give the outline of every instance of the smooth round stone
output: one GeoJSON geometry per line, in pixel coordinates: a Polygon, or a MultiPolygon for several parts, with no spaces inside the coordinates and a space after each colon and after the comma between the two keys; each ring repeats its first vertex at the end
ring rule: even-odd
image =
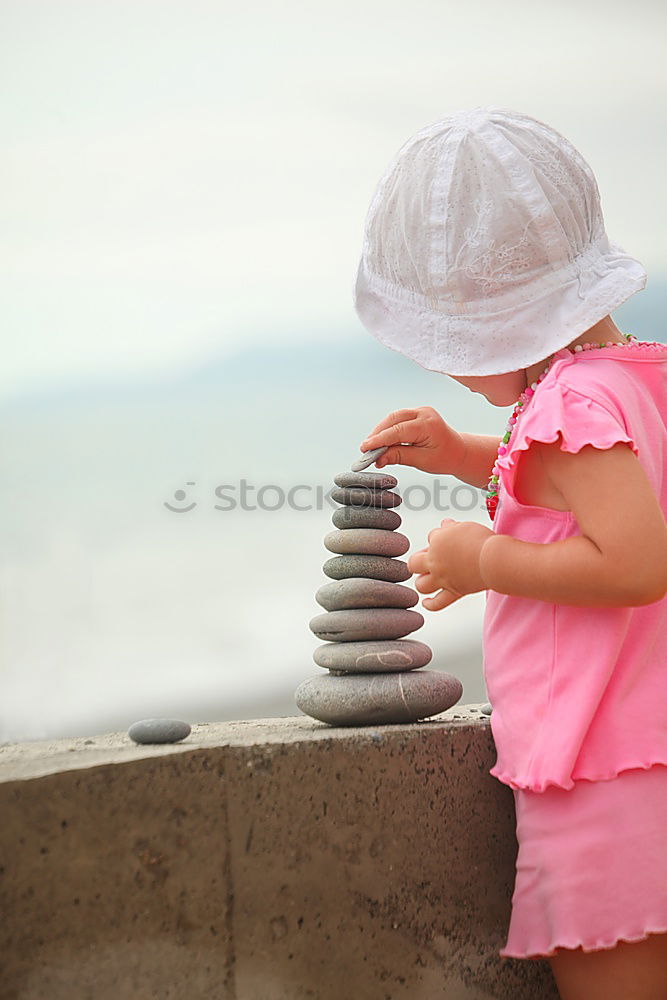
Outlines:
{"type": "Polygon", "coordinates": [[[320,639],[338,642],[369,640],[398,639],[423,626],[424,619],[421,613],[409,609],[381,608],[339,610],[316,615],[309,623],[310,630],[320,639]]]}
{"type": "Polygon", "coordinates": [[[372,464],[383,454],[388,450],[388,446],[387,446],[362,453],[362,457],[356,460],[351,466],[351,470],[354,472],[359,472],[365,469],[372,464]]]}
{"type": "Polygon", "coordinates": [[[328,611],[380,607],[409,608],[418,603],[419,595],[411,588],[382,580],[363,578],[349,578],[331,582],[320,587],[315,595],[315,600],[328,611]]]}
{"type": "Polygon", "coordinates": [[[399,583],[409,579],[412,575],[405,561],[377,555],[348,554],[335,556],[327,559],[323,565],[323,572],[329,577],[337,580],[352,577],[363,577],[399,583]]]}
{"type": "Polygon", "coordinates": [[[424,643],[410,639],[350,642],[345,643],[329,642],[317,647],[313,654],[314,662],[324,668],[355,673],[374,672],[409,671],[426,665],[432,659],[432,649],[424,643]]]}
{"type": "Polygon", "coordinates": [[[402,533],[380,529],[363,528],[349,529],[331,531],[324,538],[324,545],[330,552],[345,554],[374,554],[392,557],[405,554],[410,546],[409,539],[402,533]]]}
{"type": "Polygon", "coordinates": [[[481,712],[486,715],[491,715],[492,711],[492,707],[490,703],[486,702],[481,708],[481,712]]]}
{"type": "Polygon", "coordinates": [[[333,726],[350,726],[411,723],[446,711],[459,701],[463,691],[462,683],[458,678],[444,672],[419,669],[402,673],[351,674],[343,675],[326,674],[308,678],[299,685],[295,692],[295,703],[300,710],[311,717],[333,726]]]}
{"type": "Polygon", "coordinates": [[[388,473],[377,471],[379,472],[345,472],[337,474],[334,478],[334,483],[340,487],[361,487],[373,489],[390,489],[398,485],[398,479],[394,476],[388,473]]]}
{"type": "Polygon", "coordinates": [[[331,498],[338,503],[357,507],[366,506],[389,508],[402,504],[402,498],[399,494],[386,490],[376,490],[360,487],[343,488],[337,487],[331,490],[331,498]]]}
{"type": "Polygon", "coordinates": [[[128,735],[135,743],[144,744],[177,743],[187,737],[191,731],[190,725],[182,721],[170,719],[156,718],[138,721],[132,724],[128,731],[128,735]]]}
{"type": "Polygon", "coordinates": [[[335,526],[341,529],[368,527],[389,530],[394,530],[402,524],[402,517],[394,510],[381,508],[344,506],[335,510],[332,516],[332,521],[335,526]]]}

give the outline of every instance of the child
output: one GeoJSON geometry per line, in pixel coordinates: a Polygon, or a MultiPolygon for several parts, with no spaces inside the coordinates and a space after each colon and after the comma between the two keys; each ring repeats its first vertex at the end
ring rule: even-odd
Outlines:
{"type": "Polygon", "coordinates": [[[647,283],[641,263],[607,239],[594,175],[582,155],[561,135],[538,119],[489,105],[459,112],[421,130],[403,145],[379,182],[368,212],[354,304],[363,323],[381,342],[434,371],[445,373],[498,406],[515,405],[503,438],[456,432],[431,407],[397,410],[380,422],[361,445],[361,451],[389,447],[375,465],[403,464],[486,488],[491,526],[445,518],[408,562],[426,609],[439,611],[469,593],[485,590],[484,667],[497,759],[490,773],[513,789],[519,846],[509,932],[501,957],[549,958],[562,1000],[667,1000],[667,394],[667,346],[620,332],[609,313],[647,283]]]}

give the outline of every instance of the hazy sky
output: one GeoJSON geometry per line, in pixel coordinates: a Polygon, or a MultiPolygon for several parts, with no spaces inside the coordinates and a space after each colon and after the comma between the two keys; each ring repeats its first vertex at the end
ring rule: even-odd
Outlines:
{"type": "Polygon", "coordinates": [[[559,0],[558,4],[510,1],[351,0],[267,3],[142,0],[4,0],[0,6],[3,153],[0,166],[3,347],[0,392],[89,375],[162,371],[232,349],[240,341],[323,337],[361,329],[351,299],[366,209],[381,173],[400,145],[419,128],[459,108],[491,103],[509,106],[549,122],[579,148],[597,175],[608,234],[642,261],[652,277],[667,274],[667,205],[662,188],[666,162],[664,45],[667,9],[662,3],[559,0]]]}

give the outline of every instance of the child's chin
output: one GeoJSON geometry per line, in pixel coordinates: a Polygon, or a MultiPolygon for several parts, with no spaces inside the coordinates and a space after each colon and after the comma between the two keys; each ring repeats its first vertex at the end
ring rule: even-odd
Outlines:
{"type": "Polygon", "coordinates": [[[492,405],[499,407],[504,407],[513,406],[516,402],[519,396],[515,396],[510,393],[501,394],[499,393],[482,393],[492,405]]]}

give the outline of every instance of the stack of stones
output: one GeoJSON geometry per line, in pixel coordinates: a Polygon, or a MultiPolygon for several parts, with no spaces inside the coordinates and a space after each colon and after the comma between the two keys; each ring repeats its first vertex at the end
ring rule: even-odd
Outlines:
{"type": "Polygon", "coordinates": [[[295,691],[295,702],[303,713],[331,725],[364,725],[414,722],[447,710],[461,698],[462,682],[448,673],[420,669],[432,660],[432,650],[424,643],[404,637],[422,627],[425,618],[412,608],[419,602],[416,590],[403,584],[411,575],[406,562],[397,557],[408,552],[409,538],[396,530],[403,521],[395,509],[403,500],[396,491],[397,478],[384,472],[362,472],[363,468],[373,462],[380,452],[367,453],[351,470],[335,476],[331,498],[341,505],[331,517],[335,528],[324,537],[325,547],[333,554],[322,567],[330,581],[319,588],[314,599],[326,610],[310,620],[310,630],[325,643],[316,649],[312,658],[329,672],[304,680],[295,691]]]}

